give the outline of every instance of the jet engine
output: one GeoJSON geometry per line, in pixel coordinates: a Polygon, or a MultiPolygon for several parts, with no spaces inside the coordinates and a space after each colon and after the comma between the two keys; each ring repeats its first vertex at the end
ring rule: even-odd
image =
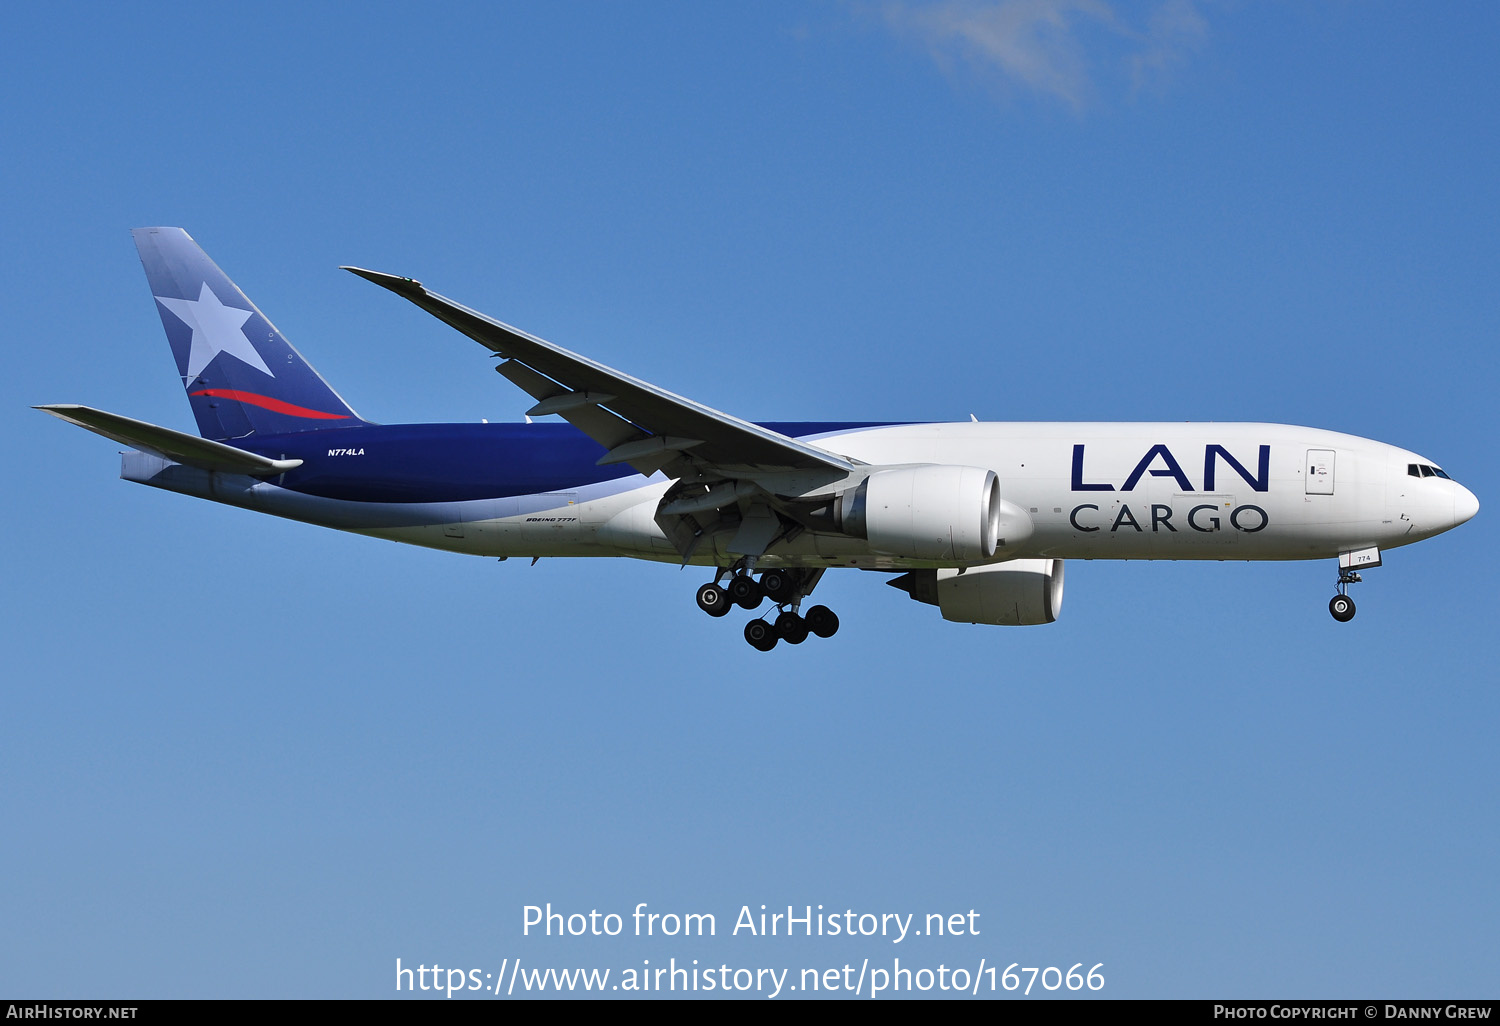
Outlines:
{"type": "Polygon", "coordinates": [[[843,494],[836,504],[840,531],[868,541],[874,550],[915,559],[974,561],[992,558],[997,550],[1002,506],[998,478],[993,471],[965,466],[927,465],[874,471],[855,488],[843,494]]]}
{"type": "Polygon", "coordinates": [[[1036,625],[1054,622],[1060,613],[1064,583],[1063,561],[1059,559],[1015,559],[1007,562],[961,570],[945,569],[912,571],[888,582],[891,586],[907,591],[914,600],[938,606],[944,620],[995,625],[1036,625]]]}

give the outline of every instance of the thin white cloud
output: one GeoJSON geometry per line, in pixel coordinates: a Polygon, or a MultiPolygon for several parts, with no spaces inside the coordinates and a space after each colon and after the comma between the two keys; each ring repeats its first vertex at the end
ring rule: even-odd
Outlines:
{"type": "Polygon", "coordinates": [[[1193,0],[1163,0],[1152,13],[1148,30],[1142,40],[1143,45],[1129,56],[1133,89],[1137,90],[1164,87],[1171,68],[1203,45],[1208,35],[1207,23],[1193,0]]]}
{"type": "Polygon", "coordinates": [[[1208,27],[1194,0],[1156,0],[1142,27],[1134,27],[1106,0],[888,0],[878,9],[886,25],[898,36],[920,42],[945,70],[963,64],[1006,83],[1055,97],[1075,109],[1085,108],[1097,91],[1096,76],[1101,65],[1108,74],[1121,73],[1129,80],[1131,92],[1162,87],[1172,67],[1204,42],[1208,27]]]}

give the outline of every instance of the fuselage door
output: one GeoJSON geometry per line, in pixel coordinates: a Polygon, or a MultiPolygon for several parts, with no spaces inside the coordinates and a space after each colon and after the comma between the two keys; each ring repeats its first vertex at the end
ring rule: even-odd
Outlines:
{"type": "Polygon", "coordinates": [[[1305,490],[1307,494],[1315,494],[1330,495],[1334,493],[1335,451],[1323,449],[1307,450],[1305,474],[1305,490]]]}

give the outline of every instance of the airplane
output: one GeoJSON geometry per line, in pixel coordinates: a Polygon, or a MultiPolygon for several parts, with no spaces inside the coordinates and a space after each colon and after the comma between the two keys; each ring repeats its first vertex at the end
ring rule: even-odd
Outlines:
{"type": "Polygon", "coordinates": [[[1067,559],[1338,560],[1338,582],[1329,612],[1342,623],[1356,614],[1347,589],[1390,550],[1445,532],[1476,515],[1478,499],[1431,460],[1398,447],[1328,430],[1264,423],[920,423],[752,423],[676,395],[478,313],[408,278],[354,267],[343,268],[401,296],[494,352],[498,372],[535,400],[523,423],[377,425],[358,416],[182,228],[154,227],[132,233],[197,424],[197,436],[73,403],[35,407],[132,448],[122,454],[121,478],[263,513],[384,539],[488,557],[625,557],[712,568],[695,601],[711,617],[772,604],[743,634],[758,651],[834,635],[840,620],[826,605],[802,607],[828,569],[851,567],[893,574],[888,583],[952,621],[1013,626],[1051,623],[1060,615],[1067,559]],[[567,423],[532,423],[552,415],[567,423]]]}

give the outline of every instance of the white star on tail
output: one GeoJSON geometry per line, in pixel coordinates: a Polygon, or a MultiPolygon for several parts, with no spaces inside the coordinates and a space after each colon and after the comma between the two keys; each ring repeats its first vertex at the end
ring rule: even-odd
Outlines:
{"type": "Polygon", "coordinates": [[[197,301],[156,296],[157,300],[192,329],[191,345],[186,374],[189,380],[194,378],[221,352],[226,352],[270,376],[275,377],[243,331],[241,326],[251,317],[252,311],[224,306],[204,281],[197,301]]]}

